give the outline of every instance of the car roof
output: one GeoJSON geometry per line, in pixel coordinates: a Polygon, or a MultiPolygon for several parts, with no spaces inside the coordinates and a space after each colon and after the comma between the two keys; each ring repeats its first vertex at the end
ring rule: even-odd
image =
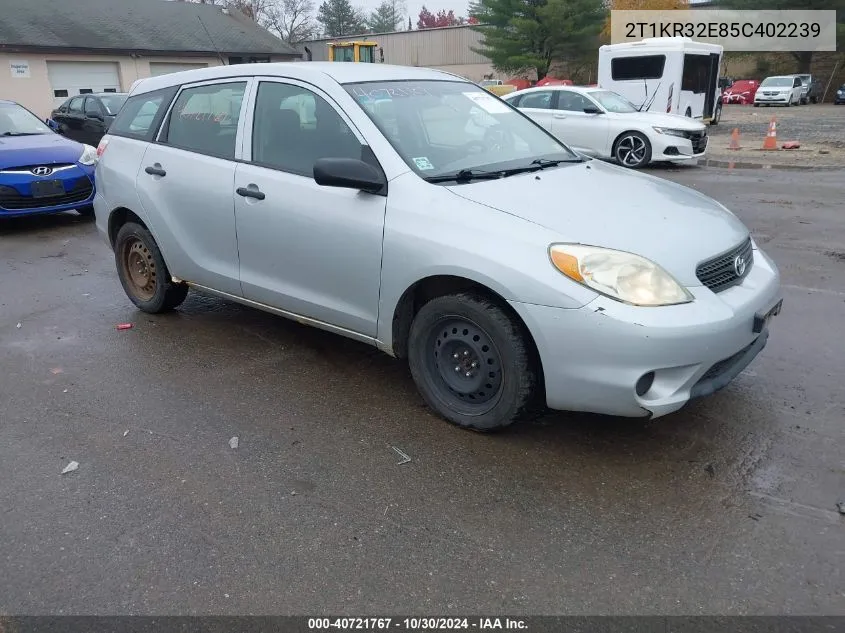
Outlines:
{"type": "Polygon", "coordinates": [[[374,63],[312,62],[275,62],[267,63],[229,65],[182,71],[138,80],[129,94],[143,93],[185,83],[255,75],[306,79],[311,78],[331,79],[341,84],[374,81],[437,80],[470,82],[464,78],[449,72],[426,68],[374,63]]]}
{"type": "Polygon", "coordinates": [[[0,100],[0,104],[9,105],[19,105],[17,102],[9,100],[1,99],[0,100]]]}
{"type": "Polygon", "coordinates": [[[535,86],[515,91],[504,96],[504,98],[509,98],[515,95],[526,94],[536,92],[554,90],[566,90],[586,94],[599,91],[605,91],[607,90],[600,87],[592,87],[568,85],[548,85],[544,86],[535,86]]]}

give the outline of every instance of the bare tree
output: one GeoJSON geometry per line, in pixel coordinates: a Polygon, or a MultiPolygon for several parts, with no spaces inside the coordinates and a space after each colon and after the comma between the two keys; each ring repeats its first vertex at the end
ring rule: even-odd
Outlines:
{"type": "Polygon", "coordinates": [[[276,0],[270,8],[266,11],[264,24],[266,28],[277,33],[286,42],[294,44],[317,37],[319,29],[313,18],[315,8],[312,0],[276,0]]]}

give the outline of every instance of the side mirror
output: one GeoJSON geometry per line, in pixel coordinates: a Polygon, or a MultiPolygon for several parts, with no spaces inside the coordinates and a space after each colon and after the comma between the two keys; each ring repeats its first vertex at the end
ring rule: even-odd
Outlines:
{"type": "Polygon", "coordinates": [[[598,108],[594,106],[588,106],[583,109],[584,112],[588,114],[601,114],[601,110],[598,108]]]}
{"type": "Polygon", "coordinates": [[[325,186],[357,189],[374,194],[382,194],[386,188],[387,182],[383,174],[371,165],[361,160],[346,158],[321,158],[316,161],[313,168],[313,176],[317,184],[325,186]]]}

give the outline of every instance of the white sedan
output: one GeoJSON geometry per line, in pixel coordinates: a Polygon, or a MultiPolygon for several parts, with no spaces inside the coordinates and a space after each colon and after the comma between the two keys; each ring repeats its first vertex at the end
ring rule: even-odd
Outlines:
{"type": "Polygon", "coordinates": [[[548,130],[555,136],[580,153],[604,159],[614,159],[624,167],[639,168],[655,161],[679,162],[704,157],[708,139],[706,125],[689,118],[678,115],[653,112],[643,112],[619,94],[605,89],[568,86],[547,86],[513,92],[503,98],[548,130]]]}

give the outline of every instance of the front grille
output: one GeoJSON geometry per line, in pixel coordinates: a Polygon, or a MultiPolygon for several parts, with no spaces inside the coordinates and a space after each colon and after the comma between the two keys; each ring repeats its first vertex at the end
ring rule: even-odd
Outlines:
{"type": "Polygon", "coordinates": [[[699,264],[696,269],[696,275],[700,282],[714,292],[719,292],[739,283],[747,275],[753,264],[753,249],[751,240],[749,236],[743,243],[727,252],[699,264]],[[737,266],[740,257],[745,264],[742,274],[738,274],[737,266]]]}
{"type": "MultiPolygon", "coordinates": [[[[81,202],[89,198],[93,190],[93,185],[88,177],[83,176],[77,179],[73,186],[62,195],[38,198],[21,194],[15,187],[5,186],[0,186],[0,208],[7,210],[24,210],[58,206],[81,202]]],[[[70,182],[65,181],[66,188],[70,182]]]]}
{"type": "Polygon", "coordinates": [[[43,163],[41,164],[36,164],[19,166],[9,167],[0,170],[0,173],[17,173],[24,172],[31,173],[31,170],[40,167],[47,167],[52,168],[53,172],[60,171],[75,167],[75,165],[66,163],[55,164],[43,163]]]}
{"type": "Polygon", "coordinates": [[[691,134],[690,139],[692,146],[693,154],[698,154],[704,152],[707,146],[708,141],[708,137],[705,131],[697,134],[691,134]]]}

